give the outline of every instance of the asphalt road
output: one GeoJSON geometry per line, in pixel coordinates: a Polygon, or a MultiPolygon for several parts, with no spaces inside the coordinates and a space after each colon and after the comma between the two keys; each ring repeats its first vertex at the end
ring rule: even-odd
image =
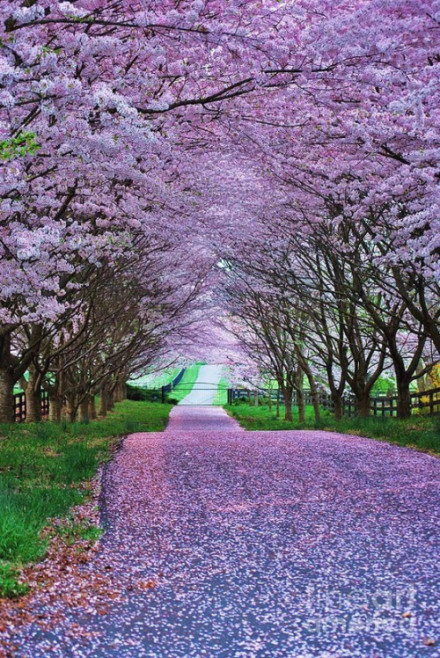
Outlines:
{"type": "Polygon", "coordinates": [[[384,658],[440,656],[439,596],[440,459],[376,441],[323,432],[243,432],[221,409],[177,407],[166,433],[133,434],[106,469],[104,487],[106,532],[93,559],[78,570],[65,573],[49,595],[39,594],[30,608],[34,619],[16,631],[13,656],[65,656],[272,658],[384,658]]]}

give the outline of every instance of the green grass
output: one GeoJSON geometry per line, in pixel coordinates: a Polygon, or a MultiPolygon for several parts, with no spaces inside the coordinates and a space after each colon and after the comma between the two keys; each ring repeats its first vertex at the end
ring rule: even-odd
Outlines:
{"type": "MultiPolygon", "coordinates": [[[[292,423],[275,416],[275,406],[270,413],[267,406],[252,407],[245,403],[236,403],[232,405],[223,405],[229,414],[236,418],[242,427],[248,430],[275,430],[316,429],[374,438],[440,455],[440,417],[431,417],[415,415],[408,419],[383,418],[379,417],[359,418],[345,418],[340,421],[335,420],[328,412],[323,412],[321,422],[315,423],[312,407],[306,407],[306,423],[299,423],[297,410],[294,410],[292,423]]],[[[281,407],[281,414],[285,411],[281,407]]]]}
{"type": "Polygon", "coordinates": [[[169,397],[173,399],[178,402],[190,393],[196,381],[201,367],[204,363],[197,363],[187,367],[183,376],[181,380],[173,390],[169,393],[169,397]]]}
{"type": "Polygon", "coordinates": [[[223,406],[227,404],[227,389],[229,386],[229,380],[224,377],[222,377],[219,382],[217,392],[212,404],[219,406],[223,406]]]}
{"type": "MultiPolygon", "coordinates": [[[[116,405],[115,410],[105,419],[87,423],[59,424],[48,422],[37,424],[0,424],[0,596],[12,596],[22,594],[21,589],[15,578],[16,569],[24,564],[37,561],[44,557],[48,541],[40,536],[41,531],[48,523],[48,519],[65,517],[70,507],[81,502],[88,491],[79,485],[92,478],[99,464],[110,459],[111,449],[118,437],[137,431],[163,431],[172,405],[126,401],[116,405]]],[[[89,530],[92,535],[96,530],[89,530]]]]}

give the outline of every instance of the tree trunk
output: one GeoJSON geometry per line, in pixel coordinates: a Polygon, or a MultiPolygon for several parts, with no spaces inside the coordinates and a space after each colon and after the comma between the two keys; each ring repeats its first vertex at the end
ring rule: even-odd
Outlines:
{"type": "Polygon", "coordinates": [[[108,408],[108,391],[105,389],[101,389],[100,396],[100,407],[99,416],[104,419],[107,415],[109,409],[108,408]]]}
{"type": "Polygon", "coordinates": [[[337,392],[332,392],[331,395],[332,401],[334,408],[334,416],[336,420],[341,420],[343,417],[343,402],[342,395],[337,392]]]}
{"type": "Polygon", "coordinates": [[[41,410],[42,399],[41,378],[33,362],[29,367],[29,379],[25,385],[26,405],[26,422],[40,422],[42,417],[41,410]]]}
{"type": "Polygon", "coordinates": [[[65,408],[65,414],[67,418],[71,423],[75,422],[77,413],[76,403],[75,396],[67,396],[65,408]]]}
{"type": "Polygon", "coordinates": [[[301,423],[305,422],[306,416],[305,412],[304,395],[302,388],[298,388],[296,391],[296,398],[298,410],[299,418],[299,422],[301,423]]]}
{"type": "Polygon", "coordinates": [[[13,396],[14,386],[14,381],[9,367],[0,368],[0,422],[5,423],[14,422],[14,400],[13,396]]]}
{"type": "Polygon", "coordinates": [[[293,420],[292,411],[292,402],[293,388],[291,387],[286,386],[283,391],[285,407],[285,415],[284,419],[287,421],[291,421],[293,420]]]}
{"type": "Polygon", "coordinates": [[[49,396],[49,420],[53,422],[60,422],[62,413],[62,399],[56,395],[49,396]]]}
{"type": "Polygon", "coordinates": [[[317,389],[315,381],[313,377],[308,377],[310,388],[311,400],[314,412],[315,422],[319,422],[321,418],[320,409],[319,393],[317,389]]]}
{"type": "Polygon", "coordinates": [[[88,412],[89,418],[94,421],[97,417],[97,412],[96,407],[95,396],[94,395],[90,395],[88,399],[88,412]]]}
{"type": "Polygon", "coordinates": [[[30,423],[33,422],[40,422],[42,417],[41,412],[42,397],[41,396],[41,388],[38,388],[35,392],[30,386],[27,393],[26,391],[26,422],[30,423]]]}
{"type": "Polygon", "coordinates": [[[278,387],[277,391],[276,404],[276,417],[279,418],[280,416],[280,390],[278,387]]]}
{"type": "Polygon", "coordinates": [[[79,406],[79,420],[82,422],[88,422],[89,420],[89,413],[88,415],[89,407],[89,403],[88,396],[85,396],[85,397],[82,401],[79,406]]]}
{"type": "Polygon", "coordinates": [[[121,402],[127,399],[127,389],[126,382],[124,381],[120,381],[117,386],[115,390],[115,401],[117,402],[121,402]]]}
{"type": "Polygon", "coordinates": [[[357,404],[357,415],[362,418],[370,417],[370,397],[369,393],[364,391],[359,391],[356,396],[357,404]]]}
{"type": "Polygon", "coordinates": [[[409,382],[405,381],[401,382],[397,381],[397,418],[406,418],[411,416],[411,397],[410,393],[409,382]]]}

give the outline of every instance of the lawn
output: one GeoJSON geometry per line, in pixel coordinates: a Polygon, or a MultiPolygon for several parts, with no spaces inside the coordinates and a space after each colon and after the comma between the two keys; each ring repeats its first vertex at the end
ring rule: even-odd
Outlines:
{"type": "Polygon", "coordinates": [[[0,424],[0,596],[13,596],[22,593],[23,587],[18,584],[15,577],[17,569],[24,564],[40,560],[44,557],[48,542],[40,536],[41,531],[48,523],[49,518],[66,516],[70,507],[81,502],[87,494],[87,489],[80,485],[91,479],[96,472],[99,464],[110,459],[112,448],[121,436],[136,431],[162,431],[166,424],[172,405],[126,401],[116,405],[115,410],[106,419],[93,421],[89,423],[59,424],[48,422],[36,424],[0,424]]]}
{"type": "Polygon", "coordinates": [[[270,413],[267,405],[256,407],[244,402],[224,406],[228,413],[238,420],[241,426],[248,430],[316,429],[374,438],[436,454],[440,454],[440,417],[414,416],[408,419],[383,418],[379,417],[361,418],[345,418],[338,422],[327,412],[323,411],[321,421],[317,424],[314,419],[312,407],[306,407],[306,423],[299,423],[297,410],[292,411],[294,418],[291,423],[275,416],[275,406],[270,413]]]}

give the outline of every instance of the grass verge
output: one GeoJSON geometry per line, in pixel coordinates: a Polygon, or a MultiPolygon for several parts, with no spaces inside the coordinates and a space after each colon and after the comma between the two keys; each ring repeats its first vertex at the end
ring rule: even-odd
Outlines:
{"type": "MultiPolygon", "coordinates": [[[[68,512],[69,508],[82,502],[89,491],[84,484],[95,475],[98,465],[110,459],[112,449],[120,437],[136,431],[163,431],[172,405],[127,401],[116,405],[114,410],[106,419],[93,421],[89,423],[59,424],[48,422],[36,424],[0,424],[0,596],[17,596],[23,593],[24,586],[17,581],[18,570],[25,564],[41,560],[45,556],[49,537],[41,535],[50,518],[63,518],[68,512]]],[[[99,531],[81,528],[73,530],[81,533],[88,532],[90,536],[98,538],[99,531]]]]}
{"type": "Polygon", "coordinates": [[[359,418],[345,418],[339,421],[335,420],[329,413],[323,412],[321,421],[317,424],[314,419],[312,407],[306,407],[306,423],[299,423],[297,411],[295,411],[293,421],[289,422],[275,416],[274,407],[271,413],[266,405],[256,407],[243,403],[230,405],[223,405],[228,413],[238,420],[241,426],[248,430],[277,430],[316,429],[372,438],[383,440],[403,446],[440,455],[440,417],[414,416],[407,419],[383,418],[379,417],[359,418]]]}
{"type": "Polygon", "coordinates": [[[227,394],[227,390],[229,386],[229,381],[225,377],[221,377],[218,386],[217,392],[214,399],[212,404],[216,406],[223,406],[227,404],[228,395],[227,394]]]}

